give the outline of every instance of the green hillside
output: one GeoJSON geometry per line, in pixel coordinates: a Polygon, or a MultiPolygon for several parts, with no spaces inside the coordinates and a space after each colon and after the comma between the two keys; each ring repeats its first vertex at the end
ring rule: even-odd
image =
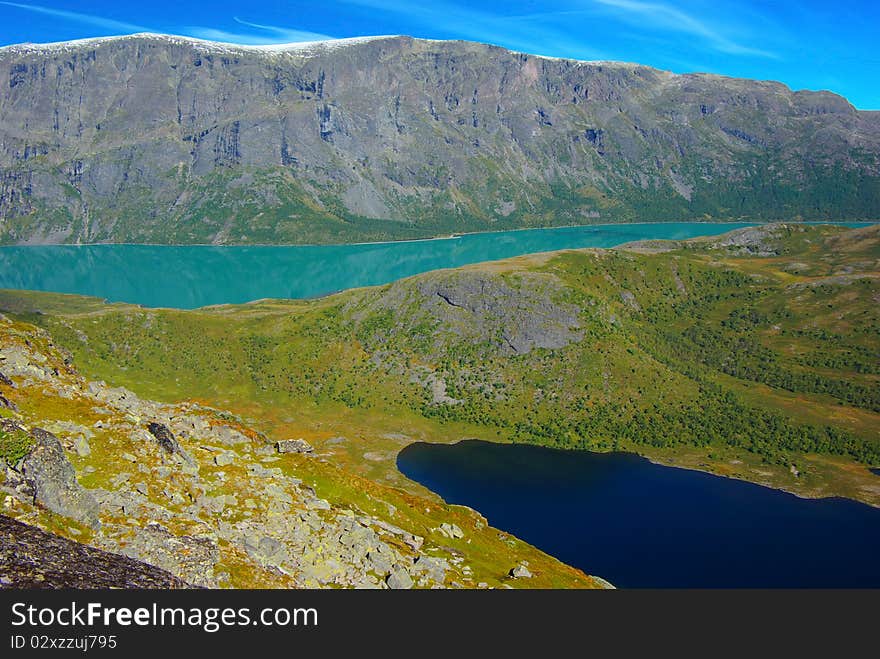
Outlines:
{"type": "Polygon", "coordinates": [[[770,225],[694,241],[638,243],[613,250],[582,250],[532,256],[416,276],[383,287],[355,290],[313,301],[276,301],[184,311],[149,309],[52,294],[5,292],[0,295],[2,312],[47,328],[84,374],[162,401],[198,400],[233,411],[272,437],[294,431],[320,446],[340,433],[359,441],[332,448],[340,465],[362,475],[419,490],[396,472],[393,459],[405,438],[447,442],[469,437],[598,450],[631,450],[662,461],[760,482],[810,496],[843,495],[880,505],[880,488],[866,467],[880,464],[880,227],[849,229],[828,226],[770,225]]]}

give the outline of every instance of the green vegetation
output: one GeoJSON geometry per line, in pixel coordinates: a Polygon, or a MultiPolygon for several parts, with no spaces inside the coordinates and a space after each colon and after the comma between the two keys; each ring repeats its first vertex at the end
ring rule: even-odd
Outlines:
{"type": "Polygon", "coordinates": [[[14,465],[28,453],[33,445],[33,441],[29,434],[19,429],[8,429],[0,426],[0,460],[8,464],[14,465]]]}
{"type": "MultiPolygon", "coordinates": [[[[839,485],[847,465],[880,463],[880,311],[880,282],[874,269],[880,255],[880,228],[772,227],[739,231],[748,243],[726,247],[721,238],[666,244],[663,249],[582,250],[427,274],[380,288],[358,290],[308,302],[268,302],[191,311],[151,310],[111,304],[98,311],[89,299],[78,312],[72,297],[8,292],[0,295],[0,308],[44,326],[73,356],[83,373],[165,400],[199,399],[242,413],[269,431],[286,425],[285,415],[314,430],[336,423],[367,437],[365,445],[395,452],[375,437],[407,427],[423,438],[446,442],[469,436],[599,450],[629,450],[811,492],[838,493],[874,501],[873,489],[839,485]],[[575,313],[577,338],[540,347],[547,336],[566,337],[569,312],[575,313]],[[517,332],[538,342],[530,350],[516,350],[517,332]],[[457,292],[456,304],[441,301],[434,289],[457,292]]],[[[374,469],[354,450],[347,458],[359,470],[374,469]]]]}

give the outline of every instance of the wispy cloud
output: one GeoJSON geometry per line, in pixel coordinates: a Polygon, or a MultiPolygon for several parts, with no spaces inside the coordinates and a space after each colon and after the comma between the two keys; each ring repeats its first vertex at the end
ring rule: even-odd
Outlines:
{"type": "Polygon", "coordinates": [[[597,4],[610,9],[625,19],[638,21],[643,25],[657,29],[683,33],[702,38],[714,49],[729,54],[777,58],[774,53],[738,43],[710,26],[705,22],[671,5],[639,0],[592,0],[597,4]]]}
{"type": "Polygon", "coordinates": [[[151,31],[147,27],[94,15],[57,9],[38,5],[1,1],[0,2],[3,5],[80,23],[108,30],[125,33],[151,31]]]}
{"type": "MultiPolygon", "coordinates": [[[[230,31],[207,26],[186,26],[174,30],[184,35],[210,40],[252,45],[300,42],[332,39],[333,37],[323,34],[283,27],[254,23],[234,17],[235,22],[254,31],[230,31]]],[[[116,33],[154,32],[161,31],[150,27],[90,14],[57,9],[45,6],[0,0],[0,5],[16,8],[98,28],[105,33],[116,33]]]]}
{"type": "Polygon", "coordinates": [[[188,35],[204,39],[251,45],[262,45],[311,41],[329,40],[335,38],[329,35],[283,27],[253,23],[234,16],[234,21],[240,25],[254,29],[262,33],[242,32],[233,32],[205,26],[189,26],[183,29],[188,35]]]}
{"type": "Polygon", "coordinates": [[[348,4],[395,14],[435,30],[441,30],[461,37],[496,43],[533,52],[546,52],[550,49],[582,57],[603,57],[602,53],[586,45],[583,33],[576,29],[577,19],[588,21],[607,17],[636,29],[647,37],[687,34],[700,40],[706,49],[730,55],[770,58],[777,58],[775,53],[743,43],[745,39],[733,38],[730,31],[713,26],[707,21],[670,4],[645,0],[582,0],[562,4],[561,8],[548,11],[513,15],[475,10],[455,2],[436,2],[417,4],[402,0],[340,0],[348,4]]]}
{"type": "Polygon", "coordinates": [[[585,44],[584,39],[571,31],[569,27],[537,22],[526,24],[497,13],[472,9],[453,2],[438,1],[417,3],[406,0],[340,0],[341,3],[397,15],[408,23],[421,25],[432,33],[492,43],[533,53],[566,53],[572,57],[602,59],[606,54],[585,44]]]}
{"type": "Polygon", "coordinates": [[[276,26],[260,24],[246,21],[234,16],[235,21],[242,25],[262,30],[277,35],[277,37],[291,42],[296,41],[308,41],[333,39],[334,37],[324,34],[276,26]]]}

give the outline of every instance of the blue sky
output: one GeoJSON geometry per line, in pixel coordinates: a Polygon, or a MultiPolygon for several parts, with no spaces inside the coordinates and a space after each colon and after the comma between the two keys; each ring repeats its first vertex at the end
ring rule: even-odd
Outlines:
{"type": "Polygon", "coordinates": [[[880,109],[880,3],[876,0],[623,0],[421,0],[413,3],[400,0],[216,0],[209,2],[183,2],[179,0],[147,0],[137,4],[115,0],[0,0],[0,43],[42,42],[146,31],[171,33],[246,44],[273,43],[380,34],[406,34],[418,37],[484,41],[527,52],[562,57],[632,61],[678,72],[700,71],[753,78],[779,80],[796,89],[828,89],[844,95],[860,109],[880,109]]]}

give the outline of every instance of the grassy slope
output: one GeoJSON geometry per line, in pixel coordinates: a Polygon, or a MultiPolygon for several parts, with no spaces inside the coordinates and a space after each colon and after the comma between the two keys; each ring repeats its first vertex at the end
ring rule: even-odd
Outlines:
{"type": "Polygon", "coordinates": [[[662,249],[584,250],[537,256],[425,275],[380,288],[357,290],[310,302],[274,301],[189,311],[150,310],[65,296],[8,292],[0,295],[0,309],[48,328],[59,343],[72,351],[82,372],[160,400],[198,399],[238,413],[272,437],[303,436],[333,455],[333,460],[348,473],[428,494],[395,471],[394,456],[411,439],[448,442],[467,437],[531,442],[573,448],[633,450],[661,461],[761,482],[810,496],[843,495],[880,505],[880,487],[865,466],[880,463],[877,365],[880,361],[877,266],[880,249],[877,227],[855,230],[827,227],[781,229],[769,256],[752,256],[703,241],[662,245],[662,249]],[[529,273],[547,273],[562,283],[552,296],[580,308],[581,341],[554,350],[537,349],[523,355],[507,355],[498,339],[462,341],[427,312],[418,293],[420,283],[486,275],[542,300],[546,293],[530,289],[529,273]],[[427,388],[412,377],[427,368],[445,381],[448,395],[464,402],[435,405],[427,388]],[[407,295],[391,311],[382,300],[398,300],[401,290],[407,295]]]}
{"type": "MultiPolygon", "coordinates": [[[[366,514],[423,535],[427,547],[438,547],[441,556],[460,556],[473,571],[469,574],[452,574],[452,580],[464,587],[473,587],[482,582],[494,587],[565,588],[602,588],[602,583],[544,553],[522,541],[488,525],[485,518],[469,508],[445,504],[427,492],[417,494],[343,470],[318,454],[315,458],[286,453],[272,463],[286,473],[314,486],[332,505],[366,514]],[[534,576],[530,580],[509,579],[508,571],[525,560],[534,576]],[[437,530],[442,523],[456,524],[464,531],[464,538],[447,538],[437,530]]],[[[118,489],[117,475],[132,469],[125,452],[137,453],[140,465],[152,464],[155,457],[139,448],[140,439],[126,436],[119,428],[127,423],[118,413],[94,408],[94,400],[73,395],[60,396],[58,391],[39,382],[18,382],[15,388],[4,387],[4,394],[18,407],[18,413],[0,406],[0,417],[14,417],[33,427],[51,427],[54,422],[74,423],[94,430],[88,456],[68,452],[81,484],[88,488],[118,489]],[[97,420],[104,423],[99,429],[94,426],[97,420]]],[[[264,569],[227,544],[221,543],[221,562],[216,569],[230,573],[229,585],[242,588],[269,588],[288,587],[293,583],[278,572],[264,569]]],[[[0,346],[28,343],[48,359],[45,365],[53,369],[64,382],[78,382],[76,373],[67,364],[64,356],[30,324],[18,321],[0,325],[0,346]]],[[[15,502],[6,513],[76,541],[93,543],[95,534],[88,527],[25,502],[15,502]]],[[[28,437],[0,430],[0,466],[6,461],[14,463],[28,450],[28,437]]],[[[247,472],[241,463],[225,465],[222,470],[228,476],[209,495],[233,494],[243,499],[248,494],[234,484],[246,480],[247,472]]],[[[152,503],[162,507],[170,506],[162,490],[177,482],[178,474],[173,474],[168,482],[156,483],[139,471],[137,477],[150,484],[149,497],[152,503]]],[[[257,434],[225,412],[204,410],[253,438],[257,434]]],[[[179,535],[201,532],[185,515],[170,526],[179,535]]],[[[200,465],[203,477],[218,470],[209,458],[200,465]]],[[[186,448],[199,459],[205,455],[192,445],[186,448]]],[[[105,510],[104,521],[124,522],[125,514],[117,521],[105,510]]],[[[63,304],[77,303],[73,298],[59,301],[63,304]]],[[[238,518],[226,518],[227,523],[238,518]]]]}

